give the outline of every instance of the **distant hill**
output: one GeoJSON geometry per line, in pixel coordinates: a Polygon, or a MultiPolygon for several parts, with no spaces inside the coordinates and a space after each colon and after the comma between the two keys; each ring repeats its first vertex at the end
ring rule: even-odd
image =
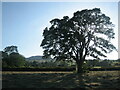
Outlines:
{"type": "Polygon", "coordinates": [[[28,60],[51,60],[51,58],[44,58],[41,56],[32,56],[25,59],[28,60]]]}

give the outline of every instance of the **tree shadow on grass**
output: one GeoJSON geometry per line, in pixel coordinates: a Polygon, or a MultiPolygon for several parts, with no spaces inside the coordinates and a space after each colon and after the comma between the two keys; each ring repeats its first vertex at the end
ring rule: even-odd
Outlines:
{"type": "Polygon", "coordinates": [[[59,75],[54,78],[53,78],[49,80],[50,84],[53,84],[55,88],[76,88],[91,89],[99,88],[102,89],[115,89],[115,90],[120,88],[119,82],[120,84],[120,79],[118,74],[113,75],[112,73],[115,73],[113,72],[111,73],[110,71],[107,75],[107,71],[106,73],[104,72],[99,74],[99,73],[98,71],[98,75],[91,75],[91,76],[87,74],[82,74],[84,75],[78,74],[71,74],[59,75]]]}
{"type": "Polygon", "coordinates": [[[61,73],[59,74],[56,73],[52,74],[11,74],[3,75],[3,88],[72,88],[80,86],[78,85],[82,86],[83,85],[82,76],[74,74],[65,74],[61,73]]]}
{"type": "Polygon", "coordinates": [[[57,75],[56,77],[52,78],[47,81],[44,82],[47,83],[51,85],[54,85],[55,88],[85,88],[85,86],[84,81],[85,81],[83,77],[83,75],[77,74],[65,74],[61,75],[57,75]]]}
{"type": "Polygon", "coordinates": [[[4,74],[3,77],[3,88],[57,88],[72,89],[70,88],[81,89],[81,88],[84,89],[101,88],[120,88],[119,83],[120,82],[118,76],[108,74],[100,73],[100,75],[98,71],[98,74],[95,75],[91,73],[90,74],[86,74],[80,75],[82,74],[68,73],[47,73],[31,74],[4,74]]]}

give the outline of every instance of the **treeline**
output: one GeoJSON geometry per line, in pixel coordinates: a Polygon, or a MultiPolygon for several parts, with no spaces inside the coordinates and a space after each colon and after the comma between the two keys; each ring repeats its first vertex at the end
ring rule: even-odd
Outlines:
{"type": "MultiPolygon", "coordinates": [[[[37,67],[35,68],[44,67],[75,67],[76,65],[76,63],[74,61],[70,60],[65,61],[65,60],[56,61],[54,60],[42,62],[39,62],[39,60],[31,60],[33,61],[28,61],[27,66],[28,67],[37,67]]],[[[87,68],[98,67],[119,67],[120,65],[120,59],[116,60],[98,60],[95,59],[91,60],[86,60],[84,63],[83,67],[89,67],[87,68]]]]}
{"type": "Polygon", "coordinates": [[[92,60],[86,60],[86,65],[90,67],[109,67],[120,66],[120,59],[114,60],[104,59],[106,60],[98,60],[94,59],[92,60]]]}
{"type": "MultiPolygon", "coordinates": [[[[2,56],[2,66],[3,70],[20,70],[25,71],[23,70],[27,71],[25,70],[32,71],[33,70],[38,71],[36,70],[45,71],[50,71],[48,70],[55,71],[67,71],[65,70],[70,71],[75,70],[76,66],[76,63],[72,60],[62,60],[58,61],[54,60],[49,61],[45,60],[44,62],[40,62],[40,60],[26,60],[24,56],[20,54],[19,53],[17,47],[18,46],[10,46],[6,47],[2,52],[1,50],[2,56]]],[[[100,60],[92,59],[90,60],[86,60],[84,63],[83,67],[84,69],[95,70],[114,70],[116,69],[117,71],[120,65],[120,59],[116,60],[100,60]]]]}
{"type": "Polygon", "coordinates": [[[18,52],[17,46],[9,46],[5,48],[4,47],[3,51],[0,51],[2,55],[2,66],[3,70],[5,68],[35,68],[50,67],[69,67],[68,62],[60,61],[53,61],[55,60],[48,62],[40,62],[42,63],[33,60],[33,62],[32,62],[28,60],[26,60],[26,58],[18,52]]]}

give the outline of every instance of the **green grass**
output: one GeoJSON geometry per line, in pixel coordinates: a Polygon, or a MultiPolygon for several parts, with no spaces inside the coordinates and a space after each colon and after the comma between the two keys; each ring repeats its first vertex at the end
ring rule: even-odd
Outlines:
{"type": "Polygon", "coordinates": [[[89,71],[91,72],[81,75],[79,75],[72,72],[2,72],[3,76],[2,77],[2,82],[3,88],[84,88],[88,89],[95,88],[120,88],[120,84],[119,86],[120,80],[119,75],[120,71],[89,71]]]}

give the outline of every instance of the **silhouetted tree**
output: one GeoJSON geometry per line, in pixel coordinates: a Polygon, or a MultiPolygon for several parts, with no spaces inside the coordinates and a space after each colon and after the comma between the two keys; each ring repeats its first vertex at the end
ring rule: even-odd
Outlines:
{"type": "Polygon", "coordinates": [[[44,30],[43,34],[44,38],[41,44],[44,50],[44,57],[52,56],[53,57],[58,60],[59,60],[63,59],[68,60],[72,59],[76,61],[76,69],[78,73],[82,72],[82,66],[86,56],[90,56],[95,58],[100,59],[100,57],[106,57],[105,53],[109,53],[113,50],[116,49],[112,43],[111,44],[110,40],[113,39],[115,34],[113,30],[114,26],[110,20],[110,17],[109,17],[104,14],[103,14],[99,8],[96,8],[88,10],[89,9],[87,9],[80,11],[75,12],[72,18],[67,17],[69,16],[64,16],[63,19],[54,19],[50,21],[51,25],[50,29],[46,27],[44,30]]]}
{"type": "Polygon", "coordinates": [[[26,61],[25,62],[25,57],[18,53],[17,46],[9,46],[5,48],[3,52],[2,50],[2,66],[5,67],[20,67],[24,66],[26,61]]]}
{"type": "Polygon", "coordinates": [[[17,46],[9,46],[5,48],[4,51],[5,53],[9,54],[14,53],[12,52],[18,53],[18,51],[17,46]]]}

